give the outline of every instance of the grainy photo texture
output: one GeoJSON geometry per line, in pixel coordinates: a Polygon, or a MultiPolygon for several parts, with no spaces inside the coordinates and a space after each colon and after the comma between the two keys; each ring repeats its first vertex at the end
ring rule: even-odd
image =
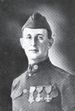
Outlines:
{"type": "Polygon", "coordinates": [[[75,111],[75,50],[75,11],[74,13],[75,7],[75,1],[73,0],[0,0],[0,111],[75,111]]]}

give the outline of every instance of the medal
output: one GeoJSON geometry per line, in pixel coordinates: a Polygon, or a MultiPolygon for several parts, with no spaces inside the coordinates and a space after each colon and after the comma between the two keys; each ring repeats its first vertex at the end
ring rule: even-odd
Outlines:
{"type": "Polygon", "coordinates": [[[35,102],[38,102],[44,99],[43,98],[43,97],[40,96],[41,91],[42,93],[43,87],[41,86],[37,86],[36,91],[38,92],[37,96],[35,100],[37,101],[35,102]]]}
{"type": "Polygon", "coordinates": [[[53,89],[52,94],[51,94],[53,98],[57,97],[58,95],[58,91],[54,85],[53,89]]]}
{"type": "Polygon", "coordinates": [[[52,98],[51,96],[50,98],[51,89],[52,91],[52,86],[51,85],[49,86],[45,86],[45,90],[47,94],[47,96],[43,99],[47,102],[50,102],[52,98]]]}
{"type": "Polygon", "coordinates": [[[34,102],[34,98],[33,94],[36,88],[33,86],[31,86],[30,89],[29,93],[29,97],[28,102],[29,100],[30,104],[34,102]]]}

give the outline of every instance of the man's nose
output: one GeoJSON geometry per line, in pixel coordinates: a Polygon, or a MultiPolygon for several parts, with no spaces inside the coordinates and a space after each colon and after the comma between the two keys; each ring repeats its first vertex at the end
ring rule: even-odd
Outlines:
{"type": "Polygon", "coordinates": [[[31,46],[36,46],[36,42],[37,42],[36,38],[33,38],[31,42],[33,42],[31,44],[33,45],[31,46]]]}

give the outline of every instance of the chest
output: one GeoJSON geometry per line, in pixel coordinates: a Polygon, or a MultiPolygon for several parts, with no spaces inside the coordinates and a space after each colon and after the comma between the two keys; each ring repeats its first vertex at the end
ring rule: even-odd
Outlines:
{"type": "MultiPolygon", "coordinates": [[[[24,86],[22,90],[22,93],[18,96],[17,96],[16,100],[15,98],[13,102],[15,107],[15,104],[19,110],[20,108],[20,111],[61,111],[61,95],[59,90],[57,86],[58,85],[52,84],[51,79],[49,76],[43,76],[45,75],[41,76],[42,75],[38,76],[27,77],[24,85],[22,86],[24,86]]],[[[18,110],[13,110],[16,111],[18,110]]]]}
{"type": "Polygon", "coordinates": [[[21,109],[21,111],[62,111],[60,110],[61,108],[61,99],[60,94],[58,90],[55,86],[47,85],[42,85],[42,86],[40,85],[38,86],[31,86],[27,89],[28,88],[24,88],[21,95],[20,95],[15,99],[13,103],[15,104],[13,105],[16,105],[18,109],[21,109]]]}

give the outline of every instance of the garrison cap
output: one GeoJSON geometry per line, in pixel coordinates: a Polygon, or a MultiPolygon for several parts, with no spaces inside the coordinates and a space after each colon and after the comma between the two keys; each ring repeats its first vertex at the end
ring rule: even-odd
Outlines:
{"type": "Polygon", "coordinates": [[[30,28],[35,29],[42,28],[47,29],[48,33],[48,37],[51,38],[52,32],[50,27],[45,17],[40,14],[41,13],[35,12],[37,13],[33,13],[32,16],[29,17],[29,18],[23,26],[22,29],[23,32],[24,28],[30,28]]]}

